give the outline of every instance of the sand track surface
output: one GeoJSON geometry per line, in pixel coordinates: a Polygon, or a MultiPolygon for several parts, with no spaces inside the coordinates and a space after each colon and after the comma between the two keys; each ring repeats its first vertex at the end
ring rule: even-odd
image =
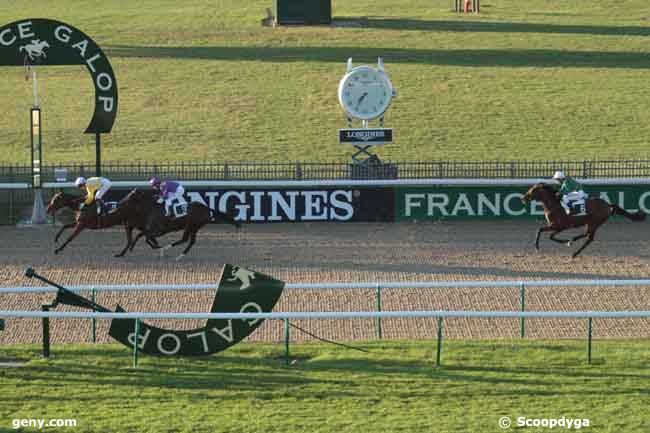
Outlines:
{"type": "MultiPolygon", "coordinates": [[[[124,258],[113,258],[126,242],[120,229],[82,232],[60,255],[53,254],[55,226],[25,229],[0,227],[0,287],[41,285],[22,276],[27,265],[62,285],[216,283],[223,263],[232,263],[272,275],[289,283],[309,282],[534,280],[563,279],[650,279],[650,225],[615,220],[602,227],[595,242],[576,260],[570,259],[571,248],[542,239],[540,252],[534,251],[533,240],[540,221],[512,221],[454,221],[430,223],[279,224],[247,225],[238,231],[231,226],[214,226],[202,229],[193,250],[179,263],[173,259],[182,250],[178,246],[162,258],[142,242],[124,258]]],[[[386,310],[519,310],[519,288],[486,288],[394,289],[382,291],[382,307],[386,310]]],[[[526,310],[650,310],[650,287],[623,286],[615,287],[532,287],[526,290],[526,310]]],[[[112,309],[119,303],[128,311],[207,311],[215,293],[208,291],[166,292],[100,292],[96,301],[112,309]]],[[[376,305],[374,290],[308,290],[286,289],[274,311],[373,311],[376,305]]],[[[445,319],[444,334],[451,338],[485,338],[518,337],[519,319],[457,319],[445,319]]],[[[376,325],[372,319],[347,320],[299,320],[294,323],[326,338],[342,340],[373,339],[376,325]]],[[[586,330],[585,319],[529,319],[526,323],[528,336],[549,338],[584,337],[586,330]]],[[[594,337],[650,337],[650,321],[643,319],[594,319],[594,337]]],[[[382,321],[384,338],[435,338],[436,320],[432,319],[391,319],[382,321]]],[[[0,344],[41,341],[40,320],[8,319],[5,331],[0,332],[0,344]]],[[[54,343],[89,341],[90,321],[54,319],[51,333],[54,343]]],[[[54,294],[0,295],[0,310],[39,310],[42,303],[51,302],[54,294]]],[[[283,335],[280,321],[268,321],[249,338],[254,341],[280,341],[283,335]]],[[[194,327],[197,322],[156,322],[172,329],[194,327]]],[[[107,321],[98,325],[98,341],[109,342],[107,321]]],[[[161,239],[165,244],[179,238],[181,234],[170,234],[161,239]]],[[[298,340],[310,338],[294,330],[291,338],[298,340]]],[[[70,307],[59,307],[56,311],[67,311],[70,307]]]]}

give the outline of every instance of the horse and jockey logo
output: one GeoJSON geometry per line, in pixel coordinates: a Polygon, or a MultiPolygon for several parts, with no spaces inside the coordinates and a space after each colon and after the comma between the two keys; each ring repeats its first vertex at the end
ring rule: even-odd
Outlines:
{"type": "Polygon", "coordinates": [[[255,272],[239,267],[233,267],[231,273],[232,278],[229,278],[228,281],[233,281],[237,280],[241,281],[240,290],[245,290],[251,286],[251,280],[256,278],[255,272]]]}
{"type": "Polygon", "coordinates": [[[19,47],[19,52],[25,51],[31,60],[33,61],[37,58],[41,58],[45,59],[47,56],[44,50],[50,47],[49,43],[46,41],[42,41],[38,39],[34,39],[36,40],[32,40],[30,44],[24,45],[19,47]]]}

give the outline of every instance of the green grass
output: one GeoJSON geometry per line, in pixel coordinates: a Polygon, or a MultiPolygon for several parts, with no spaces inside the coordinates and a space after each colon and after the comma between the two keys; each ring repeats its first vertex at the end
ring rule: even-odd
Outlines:
{"type": "Polygon", "coordinates": [[[47,361],[39,358],[36,346],[9,346],[1,349],[0,357],[32,359],[25,367],[0,369],[1,404],[0,409],[0,431],[10,431],[13,418],[76,418],[75,432],[337,432],[427,432],[490,433],[500,431],[497,425],[500,416],[538,418],[589,418],[589,432],[643,433],[649,430],[647,410],[650,399],[649,342],[636,340],[594,341],[594,364],[586,364],[585,341],[445,341],[442,368],[435,368],[435,341],[357,343],[369,350],[369,354],[321,344],[292,345],[291,351],[296,363],[289,367],[284,365],[282,345],[242,344],[220,354],[200,359],[167,359],[142,357],[139,368],[132,369],[129,349],[112,345],[53,345],[53,358],[47,361]]]}
{"type": "MultiPolygon", "coordinates": [[[[480,16],[452,13],[450,0],[333,0],[334,20],[357,22],[358,26],[263,27],[260,23],[272,1],[208,0],[154,0],[32,1],[0,5],[0,23],[31,17],[49,17],[68,22],[90,35],[108,54],[118,79],[120,98],[119,112],[113,133],[104,138],[104,161],[299,161],[348,161],[352,150],[337,143],[337,129],[347,127],[335,93],[349,56],[358,64],[373,63],[381,55],[399,95],[387,114],[387,126],[395,128],[395,143],[380,149],[379,156],[389,160],[466,159],[470,160],[647,158],[650,129],[650,101],[646,92],[650,70],[650,4],[645,0],[602,0],[587,3],[549,0],[501,0],[483,3],[480,16]]],[[[45,162],[92,161],[94,157],[93,137],[82,134],[90,119],[93,96],[89,75],[80,67],[54,67],[38,70],[44,121],[45,162]]],[[[0,163],[29,162],[27,122],[32,90],[20,68],[0,68],[3,115],[0,119],[0,163]]]]}

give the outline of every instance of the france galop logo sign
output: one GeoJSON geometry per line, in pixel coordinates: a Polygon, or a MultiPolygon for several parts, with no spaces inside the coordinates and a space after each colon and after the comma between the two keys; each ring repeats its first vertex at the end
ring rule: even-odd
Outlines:
{"type": "MultiPolygon", "coordinates": [[[[190,330],[179,330],[159,328],[145,323],[141,323],[137,337],[135,333],[135,319],[114,319],[110,325],[109,335],[116,340],[131,347],[136,343],[140,351],[151,355],[174,356],[200,356],[219,352],[243,340],[263,323],[263,319],[209,319],[203,327],[190,330]]],[[[210,312],[237,313],[255,313],[270,312],[281,296],[285,283],[264,274],[240,267],[227,264],[223,268],[210,312]]],[[[115,312],[125,311],[118,305],[115,312]]]]}
{"type": "Polygon", "coordinates": [[[0,66],[23,66],[85,65],[91,77],[95,90],[94,113],[85,133],[110,133],[115,120],[118,106],[118,93],[116,79],[109,60],[98,45],[82,31],[70,25],[55,20],[30,18],[13,22],[0,27],[0,66]]]}

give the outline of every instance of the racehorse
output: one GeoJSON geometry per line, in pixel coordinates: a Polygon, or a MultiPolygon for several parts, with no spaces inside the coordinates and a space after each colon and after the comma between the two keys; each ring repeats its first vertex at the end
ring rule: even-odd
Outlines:
{"type": "Polygon", "coordinates": [[[117,210],[106,215],[97,215],[96,206],[87,206],[79,211],[79,206],[86,198],[70,195],[61,192],[54,195],[48,204],[47,209],[47,213],[52,215],[60,209],[66,207],[76,211],[74,223],[64,225],[58,232],[55,237],[55,242],[58,242],[59,238],[63,231],[70,228],[74,228],[72,235],[60,246],[55,251],[56,255],[65,248],[67,244],[75,238],[79,233],[85,229],[89,229],[96,230],[114,226],[122,223],[124,219],[124,212],[117,210]]]}
{"type": "Polygon", "coordinates": [[[580,254],[594,239],[597,229],[613,215],[621,215],[633,221],[644,221],[647,215],[642,212],[630,213],[615,204],[611,204],[600,198],[587,198],[586,203],[586,215],[577,216],[567,215],[560,202],[560,195],[551,185],[543,183],[537,183],[530,188],[521,200],[525,203],[536,200],[542,203],[547,225],[538,229],[535,242],[535,248],[539,251],[539,240],[542,232],[551,231],[550,240],[560,243],[566,243],[568,247],[573,242],[586,237],[586,242],[572,255],[573,259],[580,254]],[[586,225],[586,232],[569,239],[559,239],[555,236],[560,232],[567,229],[580,227],[586,225]]]}
{"type": "Polygon", "coordinates": [[[163,247],[161,254],[166,250],[183,243],[189,242],[186,248],[176,259],[181,260],[195,244],[197,232],[204,226],[211,223],[226,222],[240,228],[241,224],[228,214],[213,210],[201,203],[195,202],[188,202],[187,215],[173,219],[164,218],[161,211],[161,207],[156,205],[152,193],[134,189],[125,198],[121,200],[118,209],[122,208],[128,205],[138,209],[139,214],[147,221],[145,230],[136,236],[129,248],[132,250],[139,238],[145,236],[148,242],[156,242],[155,238],[171,232],[183,230],[183,237],[179,240],[163,247]]]}
{"type": "MultiPolygon", "coordinates": [[[[127,238],[127,244],[121,252],[115,255],[115,257],[122,257],[132,242],[132,232],[135,227],[144,232],[146,223],[136,210],[124,205],[119,211],[110,212],[107,216],[97,216],[94,206],[88,206],[79,212],[79,206],[85,199],[81,197],[66,194],[61,192],[55,195],[50,201],[47,208],[47,212],[52,215],[58,210],[66,207],[76,212],[74,223],[68,224],[62,227],[55,237],[56,243],[63,231],[69,228],[75,228],[73,235],[60,247],[55,250],[55,254],[59,252],[75,237],[85,228],[92,229],[100,229],[114,226],[121,223],[124,224],[127,238]]],[[[161,248],[155,240],[148,239],[149,245],[153,248],[161,248]]]]}

